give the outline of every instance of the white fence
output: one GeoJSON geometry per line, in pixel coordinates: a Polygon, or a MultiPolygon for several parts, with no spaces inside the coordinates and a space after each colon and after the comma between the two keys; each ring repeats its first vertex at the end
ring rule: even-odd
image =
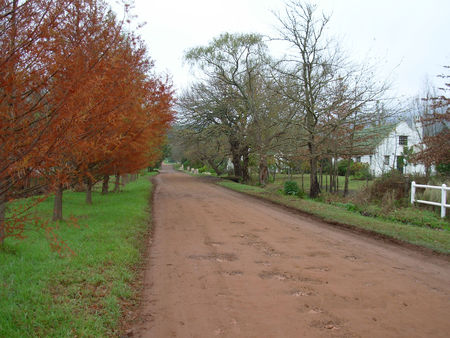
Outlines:
{"type": "Polygon", "coordinates": [[[411,184],[411,204],[414,204],[414,202],[426,204],[430,205],[439,206],[441,207],[441,218],[444,218],[446,214],[446,208],[450,208],[450,205],[445,203],[447,203],[446,198],[447,193],[446,192],[450,190],[450,187],[448,187],[444,184],[441,185],[443,186],[439,186],[421,185],[417,184],[413,181],[411,184]],[[441,201],[440,203],[436,202],[421,200],[416,200],[415,198],[416,192],[416,188],[425,188],[436,189],[441,190],[441,201]]]}

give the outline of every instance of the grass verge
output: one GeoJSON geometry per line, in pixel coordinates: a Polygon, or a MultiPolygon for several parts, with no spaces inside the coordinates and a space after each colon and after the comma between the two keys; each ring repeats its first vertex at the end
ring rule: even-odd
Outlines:
{"type": "MultiPolygon", "coordinates": [[[[136,296],[131,285],[136,275],[135,268],[142,256],[142,251],[149,225],[149,199],[151,188],[148,175],[126,185],[120,193],[104,195],[93,193],[93,205],[85,205],[85,193],[65,192],[63,205],[65,218],[73,214],[79,221],[80,227],[76,228],[63,221],[58,224],[58,233],[77,255],[61,257],[51,250],[43,234],[39,233],[28,233],[28,238],[22,241],[7,238],[0,252],[0,337],[32,337],[39,336],[72,337],[80,336],[99,337],[117,335],[122,303],[132,303],[136,296]]],[[[50,198],[37,207],[36,212],[47,218],[51,217],[53,199],[50,198]]]]}
{"type": "Polygon", "coordinates": [[[224,187],[250,195],[260,197],[285,206],[316,216],[325,221],[352,227],[370,232],[379,234],[404,242],[428,248],[440,253],[450,254],[450,231],[446,230],[440,230],[422,227],[364,216],[332,205],[308,199],[300,199],[296,197],[286,196],[276,192],[266,190],[260,187],[250,186],[228,181],[222,181],[217,183],[224,187]]]}

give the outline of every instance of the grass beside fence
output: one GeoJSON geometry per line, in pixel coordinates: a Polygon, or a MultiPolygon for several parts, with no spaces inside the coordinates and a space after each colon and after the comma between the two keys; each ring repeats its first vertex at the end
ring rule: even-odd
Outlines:
{"type": "MultiPolygon", "coordinates": [[[[149,227],[149,201],[151,186],[149,174],[123,187],[123,192],[104,195],[93,192],[93,205],[85,205],[85,193],[65,191],[64,196],[63,211],[66,218],[72,215],[78,219],[79,229],[63,221],[59,223],[58,234],[76,254],[72,256],[61,257],[51,250],[47,241],[42,233],[28,233],[28,238],[22,241],[8,238],[0,252],[0,337],[33,337],[37,336],[70,337],[82,336],[97,337],[117,335],[119,320],[121,316],[121,304],[134,301],[135,295],[131,285],[135,277],[135,268],[141,259],[144,243],[149,227]]],[[[37,212],[44,218],[51,218],[53,197],[37,206],[37,212]]]]}
{"type": "MultiPolygon", "coordinates": [[[[271,182],[267,184],[267,188],[274,191],[278,189],[283,189],[284,182],[291,180],[297,182],[298,186],[306,193],[308,193],[310,188],[310,174],[304,174],[302,179],[302,174],[295,174],[291,176],[287,174],[276,174],[274,183],[271,175],[271,182]]],[[[358,191],[372,183],[372,181],[361,180],[357,180],[352,177],[349,177],[349,191],[358,191]]],[[[322,183],[322,191],[326,191],[326,186],[330,184],[330,176],[327,174],[323,174],[322,179],[318,176],[319,184],[322,183]]],[[[345,177],[339,175],[338,180],[338,189],[343,192],[344,189],[345,181],[345,177]]],[[[257,182],[258,178],[254,178],[254,182],[257,182]]]]}
{"type": "Polygon", "coordinates": [[[222,181],[217,184],[230,189],[266,199],[316,216],[328,222],[338,223],[380,234],[405,242],[425,247],[438,252],[450,254],[450,232],[446,229],[435,229],[397,222],[371,217],[367,217],[339,207],[309,199],[302,199],[291,196],[286,196],[281,193],[259,187],[245,185],[228,181],[222,181]]]}

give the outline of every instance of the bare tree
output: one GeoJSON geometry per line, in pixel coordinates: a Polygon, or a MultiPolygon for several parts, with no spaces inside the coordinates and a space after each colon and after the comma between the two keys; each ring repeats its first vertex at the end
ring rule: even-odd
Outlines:
{"type": "Polygon", "coordinates": [[[378,100],[387,88],[385,84],[376,85],[370,77],[372,70],[366,66],[353,66],[336,45],[325,36],[325,31],[330,18],[323,14],[318,14],[314,5],[291,0],[287,5],[283,15],[277,15],[279,23],[279,35],[276,39],[286,42],[290,53],[273,65],[275,79],[284,79],[283,82],[288,85],[281,86],[284,95],[297,110],[296,120],[299,131],[297,138],[298,147],[306,146],[308,150],[311,171],[310,180],[310,197],[317,197],[321,191],[318,179],[318,162],[321,157],[321,152],[326,150],[325,144],[329,139],[331,134],[357,112],[361,112],[365,106],[378,100]]]}
{"type": "Polygon", "coordinates": [[[270,73],[268,70],[257,84],[255,106],[256,108],[253,114],[249,130],[249,139],[252,151],[258,157],[259,185],[264,186],[267,184],[269,173],[268,167],[269,161],[274,162],[275,156],[281,152],[286,153],[286,149],[290,141],[290,131],[296,111],[290,106],[289,101],[284,98],[281,94],[278,82],[270,78],[270,73]]]}

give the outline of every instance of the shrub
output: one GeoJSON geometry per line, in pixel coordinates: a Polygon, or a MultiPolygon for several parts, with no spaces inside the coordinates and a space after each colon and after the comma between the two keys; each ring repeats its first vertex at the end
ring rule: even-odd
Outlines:
{"type": "Polygon", "coordinates": [[[382,217],[383,215],[383,213],[382,208],[377,205],[373,204],[367,204],[362,207],[360,212],[363,216],[378,217],[382,217]]]}
{"type": "Polygon", "coordinates": [[[357,162],[351,164],[350,171],[351,175],[353,175],[354,179],[358,180],[362,180],[371,179],[371,176],[369,168],[369,164],[365,163],[357,162]]]}
{"type": "Polygon", "coordinates": [[[358,206],[354,204],[349,202],[345,203],[339,202],[335,202],[331,204],[338,206],[338,207],[346,209],[348,211],[355,212],[359,212],[359,208],[358,206]]]}
{"type": "Polygon", "coordinates": [[[358,206],[352,203],[346,203],[345,206],[348,211],[356,212],[360,211],[359,210],[358,206]]]}
{"type": "Polygon", "coordinates": [[[347,169],[347,167],[353,163],[353,161],[351,160],[341,160],[337,162],[338,171],[338,175],[341,176],[345,176],[347,169]]]}
{"type": "Polygon", "coordinates": [[[387,216],[388,219],[401,222],[419,226],[424,226],[437,229],[442,229],[449,228],[449,223],[443,219],[442,219],[436,214],[432,212],[416,208],[411,207],[405,208],[396,209],[389,213],[387,216]]]}
{"type": "Polygon", "coordinates": [[[291,195],[298,196],[300,192],[299,186],[298,185],[296,181],[286,181],[284,184],[284,194],[287,195],[291,195]]]}
{"type": "Polygon", "coordinates": [[[390,172],[383,175],[374,181],[369,190],[371,200],[381,201],[383,200],[392,199],[397,200],[405,198],[409,196],[410,185],[411,183],[410,179],[399,172],[395,170],[390,172]]]}
{"type": "Polygon", "coordinates": [[[441,163],[436,166],[436,171],[442,175],[449,177],[450,175],[450,163],[441,163]]]}
{"type": "Polygon", "coordinates": [[[306,196],[305,192],[301,189],[300,189],[297,194],[298,197],[302,199],[306,196]]]}

